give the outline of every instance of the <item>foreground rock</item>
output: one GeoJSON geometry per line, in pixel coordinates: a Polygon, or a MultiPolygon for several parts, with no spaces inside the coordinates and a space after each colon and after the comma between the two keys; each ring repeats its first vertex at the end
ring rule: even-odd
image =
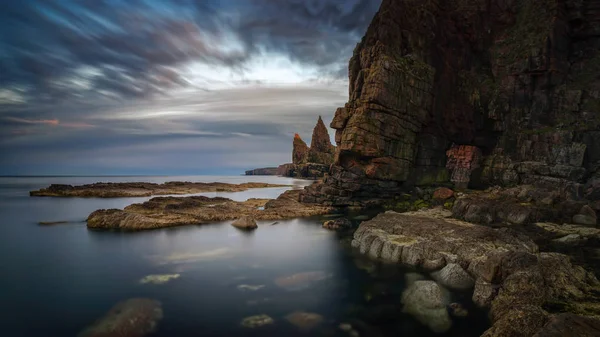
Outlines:
{"type": "Polygon", "coordinates": [[[149,334],[156,330],[158,323],[163,317],[161,303],[155,300],[142,298],[134,298],[119,303],[112,308],[107,314],[81,333],[80,332],[79,337],[141,337],[149,334]]]}
{"type": "Polygon", "coordinates": [[[323,228],[333,230],[340,230],[352,228],[352,224],[351,221],[345,218],[340,218],[338,219],[325,221],[322,226],[323,228]]]}
{"type": "Polygon", "coordinates": [[[439,212],[431,215],[426,211],[401,214],[389,211],[363,223],[355,233],[352,245],[371,257],[431,270],[440,270],[439,276],[446,274],[448,280],[459,280],[466,286],[471,284],[469,279],[475,280],[473,300],[476,304],[490,308],[490,314],[493,325],[483,336],[531,336],[541,331],[554,318],[553,313],[570,312],[581,316],[600,315],[600,283],[593,274],[571,263],[569,257],[558,253],[540,253],[537,246],[527,237],[508,228],[494,229],[440,216],[439,212]]]}
{"type": "Polygon", "coordinates": [[[253,218],[246,216],[238,219],[232,223],[232,227],[233,226],[240,229],[249,230],[258,228],[258,226],[256,222],[253,218]]]}
{"type": "Polygon", "coordinates": [[[322,322],[324,318],[320,315],[315,313],[297,311],[292,313],[285,316],[285,319],[290,323],[301,329],[306,331],[311,330],[316,327],[322,322]]]}
{"type": "Polygon", "coordinates": [[[418,321],[427,326],[433,331],[437,333],[441,333],[445,332],[451,328],[452,323],[446,307],[448,303],[447,295],[435,281],[420,280],[411,284],[404,292],[402,296],[403,312],[407,313],[415,317],[418,321]]]}
{"type": "Polygon", "coordinates": [[[276,199],[269,200],[259,199],[254,199],[243,202],[238,202],[227,198],[217,197],[211,198],[202,196],[180,197],[155,197],[143,203],[129,205],[122,210],[118,209],[103,209],[95,211],[88,216],[87,223],[88,228],[99,229],[142,230],[187,225],[192,225],[223,221],[234,220],[243,217],[248,217],[258,220],[277,220],[289,218],[328,214],[332,209],[317,205],[306,205],[298,202],[299,191],[291,190],[283,193],[276,199]],[[264,210],[259,209],[259,201],[263,202],[264,210]]]}
{"type": "Polygon", "coordinates": [[[125,183],[97,183],[77,186],[57,184],[53,184],[48,187],[35,191],[30,191],[30,196],[69,197],[94,197],[105,198],[128,197],[143,197],[155,195],[184,194],[193,194],[207,192],[235,192],[244,191],[253,188],[285,187],[285,185],[251,182],[239,184],[232,184],[215,182],[211,183],[189,182],[168,182],[161,184],[141,182],[129,182],[125,183]]]}

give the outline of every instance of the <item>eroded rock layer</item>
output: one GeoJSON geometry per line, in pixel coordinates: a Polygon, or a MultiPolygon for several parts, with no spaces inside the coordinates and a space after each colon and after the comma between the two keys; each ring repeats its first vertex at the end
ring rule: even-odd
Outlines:
{"type": "Polygon", "coordinates": [[[560,336],[569,336],[558,332],[579,331],[578,335],[594,335],[600,327],[600,300],[599,295],[600,283],[594,275],[583,268],[572,264],[569,257],[560,253],[539,252],[537,245],[526,236],[509,229],[495,229],[449,218],[449,214],[432,210],[402,214],[389,211],[361,224],[355,233],[352,245],[373,258],[417,267],[432,272],[432,277],[445,286],[452,288],[472,289],[472,300],[477,305],[489,308],[493,326],[482,335],[487,337],[498,336],[560,336]],[[562,312],[572,312],[567,316],[562,312]]]}
{"type": "Polygon", "coordinates": [[[583,186],[593,194],[599,194],[600,174],[600,0],[430,0],[384,0],[363,39],[357,46],[349,64],[349,102],[335,112],[331,127],[335,129],[337,148],[334,163],[325,182],[309,188],[302,198],[308,202],[324,202],[336,205],[354,204],[367,199],[392,197],[408,186],[433,185],[452,181],[460,185],[512,185],[521,184],[583,186]]]}

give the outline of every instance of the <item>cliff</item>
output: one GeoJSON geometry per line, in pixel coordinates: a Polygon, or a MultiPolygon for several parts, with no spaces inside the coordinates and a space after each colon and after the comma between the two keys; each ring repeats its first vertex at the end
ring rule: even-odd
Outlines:
{"type": "Polygon", "coordinates": [[[459,188],[529,184],[561,188],[575,198],[600,198],[600,0],[428,0],[383,0],[381,7],[349,62],[349,100],[344,107],[338,108],[330,126],[336,130],[335,139],[337,147],[333,164],[324,182],[310,186],[301,197],[304,202],[323,202],[335,205],[351,205],[375,198],[391,198],[412,187],[451,184],[459,188]]]}
{"type": "Polygon", "coordinates": [[[264,168],[259,168],[245,171],[245,175],[277,175],[277,167],[268,167],[264,168]]]}

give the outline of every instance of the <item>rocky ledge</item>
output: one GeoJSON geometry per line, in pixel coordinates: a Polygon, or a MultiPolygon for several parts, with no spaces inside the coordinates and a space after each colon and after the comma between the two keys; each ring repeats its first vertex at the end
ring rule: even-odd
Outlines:
{"type": "Polygon", "coordinates": [[[256,182],[251,182],[239,184],[233,184],[214,182],[210,183],[190,182],[166,182],[161,184],[144,182],[100,183],[89,184],[76,186],[61,184],[53,184],[46,188],[34,191],[30,191],[30,196],[67,197],[95,197],[104,198],[127,197],[143,197],[155,195],[184,194],[191,194],[207,192],[235,192],[244,191],[253,188],[283,187],[287,185],[272,184],[256,182]]]}
{"type": "Polygon", "coordinates": [[[234,201],[228,198],[216,197],[212,198],[201,196],[179,197],[155,197],[143,203],[129,205],[122,210],[118,209],[103,209],[95,211],[88,216],[87,221],[88,228],[99,229],[142,230],[187,225],[192,225],[231,220],[246,217],[257,220],[277,220],[289,218],[326,214],[332,211],[331,208],[315,205],[306,205],[298,202],[299,190],[291,190],[283,193],[276,199],[252,199],[242,202],[234,201]]]}
{"type": "MultiPolygon", "coordinates": [[[[577,330],[579,335],[593,336],[600,331],[600,283],[592,273],[579,266],[573,265],[567,255],[549,252],[540,252],[538,246],[526,236],[508,228],[495,229],[450,218],[450,212],[438,208],[424,211],[404,213],[389,211],[361,224],[355,233],[352,245],[371,257],[394,263],[401,263],[428,271],[435,280],[444,287],[460,289],[473,289],[472,299],[475,304],[490,309],[492,326],[483,336],[566,336],[571,329],[577,330]]],[[[418,312],[419,319],[428,320],[427,313],[418,312]]],[[[440,319],[437,314],[430,319],[440,319]]]]}

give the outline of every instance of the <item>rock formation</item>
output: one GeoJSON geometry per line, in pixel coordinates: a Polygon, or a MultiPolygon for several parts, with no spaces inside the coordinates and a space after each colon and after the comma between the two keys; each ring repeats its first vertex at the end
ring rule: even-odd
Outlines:
{"type": "Polygon", "coordinates": [[[250,170],[245,171],[245,175],[277,175],[277,167],[267,167],[265,168],[258,168],[250,170]]]}
{"type": "Polygon", "coordinates": [[[277,174],[282,176],[306,178],[314,178],[323,177],[329,170],[330,165],[332,164],[335,151],[335,147],[331,143],[327,129],[320,116],[313,131],[310,149],[296,132],[293,142],[292,163],[280,165],[277,169],[277,174]]]}
{"type": "Polygon", "coordinates": [[[383,0],[382,4],[349,63],[349,102],[337,110],[330,126],[336,130],[337,151],[329,175],[322,184],[315,184],[306,191],[302,198],[305,202],[324,202],[335,205],[352,205],[368,199],[393,197],[407,188],[453,182],[461,187],[472,186],[530,184],[566,188],[577,191],[577,198],[600,195],[600,2],[596,0],[545,0],[537,1],[515,0],[383,0]]]}

